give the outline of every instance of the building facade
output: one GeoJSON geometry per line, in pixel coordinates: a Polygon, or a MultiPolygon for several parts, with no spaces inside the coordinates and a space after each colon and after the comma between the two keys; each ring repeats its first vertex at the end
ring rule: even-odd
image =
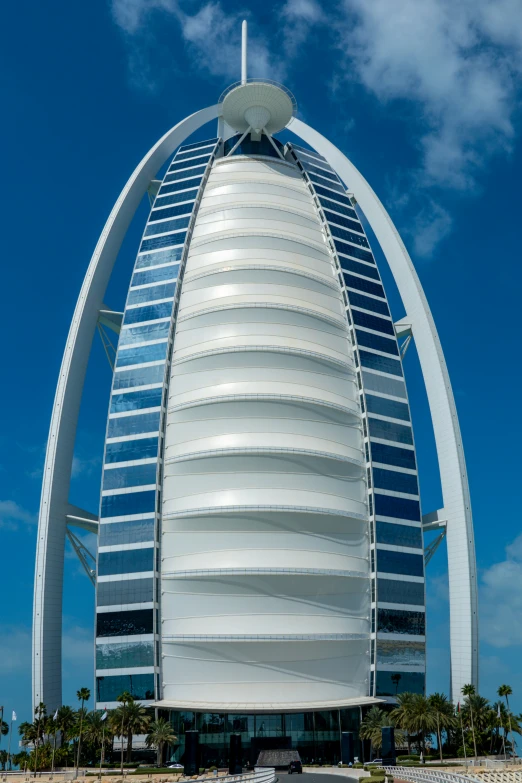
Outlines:
{"type": "Polygon", "coordinates": [[[275,84],[246,79],[226,92],[219,104],[187,118],[161,139],[134,173],[112,214],[93,258],[71,329],[54,410],[44,478],[35,582],[34,698],[53,708],[60,700],[61,575],[50,567],[62,557],[66,525],[98,527],[96,579],[96,702],[111,707],[123,690],[170,714],[181,742],[175,754],[182,756],[184,731],[199,728],[208,763],[222,759],[232,730],[255,749],[292,743],[304,758],[336,758],[341,731],[357,728],[363,708],[405,691],[424,693],[426,628],[423,530],[447,530],[450,583],[453,698],[465,682],[477,682],[476,581],[472,524],[463,451],[449,379],[431,315],[408,255],[381,203],[351,163],[325,139],[296,119],[292,95],[275,84]],[[116,321],[119,336],[110,401],[99,517],[68,505],[72,418],[76,417],[92,334],[100,317],[116,321]],[[421,359],[436,436],[445,508],[422,516],[413,433],[398,338],[413,336],[421,359]],[[109,315],[103,303],[106,282],[133,211],[148,188],[152,203],[133,271],[123,316],[109,315]],[[393,322],[378,267],[359,216],[363,208],[395,276],[408,316],[393,322]],[[188,135],[218,116],[218,137],[185,145],[188,135]],[[286,127],[309,144],[283,143],[274,135],[286,127]],[[175,151],[162,181],[153,177],[175,151]]]}

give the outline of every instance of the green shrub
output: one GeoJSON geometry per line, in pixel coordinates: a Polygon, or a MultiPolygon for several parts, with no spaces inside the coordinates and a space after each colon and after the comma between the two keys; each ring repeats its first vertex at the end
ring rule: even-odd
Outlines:
{"type": "Polygon", "coordinates": [[[409,755],[401,755],[397,756],[397,761],[419,761],[421,757],[417,754],[411,754],[409,755]]]}

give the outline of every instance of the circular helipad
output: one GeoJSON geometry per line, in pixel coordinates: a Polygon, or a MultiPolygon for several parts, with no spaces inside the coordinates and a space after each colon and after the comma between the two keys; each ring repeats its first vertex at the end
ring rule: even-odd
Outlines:
{"type": "Polygon", "coordinates": [[[272,134],[285,128],[295,113],[296,105],[291,93],[275,83],[260,81],[251,81],[231,87],[225,94],[222,103],[222,112],[225,122],[237,132],[244,132],[250,127],[257,131],[264,128],[268,133],[272,134]],[[261,127],[255,126],[256,121],[261,127]]]}

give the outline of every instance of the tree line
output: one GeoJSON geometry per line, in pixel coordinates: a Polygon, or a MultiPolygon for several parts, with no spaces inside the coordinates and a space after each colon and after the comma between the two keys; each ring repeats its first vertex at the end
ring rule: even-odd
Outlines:
{"type": "Polygon", "coordinates": [[[516,755],[516,744],[513,734],[522,735],[522,715],[512,714],[508,701],[513,689],[508,685],[502,685],[496,690],[500,699],[492,704],[478,693],[473,685],[465,685],[462,689],[463,701],[456,706],[443,693],[435,693],[429,696],[405,692],[396,696],[396,706],[390,712],[374,706],[367,712],[361,724],[360,733],[361,739],[370,741],[373,753],[379,753],[382,743],[382,727],[394,726],[396,747],[407,747],[409,756],[413,749],[426,756],[428,744],[434,734],[437,738],[438,754],[442,762],[443,756],[474,757],[481,755],[516,755]]]}

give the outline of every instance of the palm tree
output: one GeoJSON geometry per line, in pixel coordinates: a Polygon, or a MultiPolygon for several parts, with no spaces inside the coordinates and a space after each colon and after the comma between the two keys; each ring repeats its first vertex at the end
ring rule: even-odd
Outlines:
{"type": "Polygon", "coordinates": [[[81,746],[82,734],[83,728],[84,710],[84,706],[85,702],[89,700],[91,695],[89,689],[84,687],[77,691],[77,699],[81,702],[80,717],[79,733],[78,742],[77,757],[76,768],[76,777],[78,776],[78,772],[80,760],[81,746]]]}
{"type": "Polygon", "coordinates": [[[427,733],[430,733],[436,729],[436,719],[434,711],[428,699],[422,694],[413,694],[410,707],[411,715],[411,728],[413,732],[419,735],[419,741],[424,757],[426,753],[425,738],[427,733]]]}
{"type": "MultiPolygon", "coordinates": [[[[60,732],[60,748],[65,748],[66,741],[68,742],[71,737],[72,733],[76,726],[77,721],[77,717],[74,711],[70,706],[64,705],[58,709],[58,714],[55,722],[57,728],[60,732]]],[[[66,767],[67,765],[67,754],[66,756],[66,767]]]]}
{"type": "MultiPolygon", "coordinates": [[[[379,750],[382,745],[382,728],[394,725],[390,714],[384,711],[375,705],[369,710],[361,723],[360,730],[360,737],[364,740],[370,740],[372,750],[379,750]]],[[[395,745],[401,745],[404,740],[404,734],[400,729],[395,731],[395,745]]]]}
{"type": "Polygon", "coordinates": [[[440,761],[443,762],[442,743],[441,735],[442,731],[453,727],[456,723],[453,712],[453,706],[444,694],[440,693],[434,693],[427,699],[430,705],[436,720],[436,729],[439,749],[440,761]]]}
{"type": "Polygon", "coordinates": [[[151,721],[151,717],[145,708],[139,702],[132,700],[127,705],[126,727],[127,729],[127,762],[131,761],[132,748],[133,742],[133,734],[144,734],[148,729],[151,721]]]}
{"type": "Polygon", "coordinates": [[[162,764],[163,758],[163,750],[166,745],[170,745],[177,741],[177,738],[172,729],[170,722],[162,718],[160,718],[150,725],[149,733],[146,739],[147,747],[155,747],[157,750],[157,762],[158,766],[162,764]]]}
{"type": "Polygon", "coordinates": [[[84,738],[95,747],[101,747],[100,763],[103,761],[103,757],[104,743],[107,744],[112,741],[111,723],[108,727],[102,717],[102,712],[98,711],[92,711],[86,715],[84,730],[84,738]]]}
{"type": "Polygon", "coordinates": [[[498,688],[497,692],[500,697],[505,697],[508,714],[509,727],[510,733],[512,750],[513,758],[515,757],[515,749],[512,729],[511,720],[508,697],[513,693],[512,689],[508,684],[503,684],[498,688]]]}
{"type": "Polygon", "coordinates": [[[411,755],[411,738],[412,728],[411,707],[413,698],[413,694],[409,692],[404,692],[396,696],[397,706],[390,714],[391,719],[395,725],[406,732],[407,743],[408,747],[408,755],[411,755]]]}
{"type": "Polygon", "coordinates": [[[462,688],[462,694],[467,698],[470,711],[471,726],[474,749],[475,762],[477,758],[477,751],[475,733],[473,718],[473,706],[470,700],[476,693],[474,685],[470,684],[465,684],[462,688]]]}
{"type": "Polygon", "coordinates": [[[8,754],[6,750],[0,750],[0,763],[2,768],[2,772],[6,770],[6,766],[8,759],[8,754]]]}
{"type": "Polygon", "coordinates": [[[120,707],[116,708],[110,714],[110,724],[114,734],[121,737],[121,773],[123,778],[124,738],[126,729],[127,713],[127,708],[130,703],[134,701],[134,698],[130,692],[125,691],[117,697],[117,701],[120,702],[120,707]]]}
{"type": "Polygon", "coordinates": [[[0,740],[2,736],[6,736],[9,732],[9,726],[7,722],[2,719],[0,721],[0,740]]]}
{"type": "Polygon", "coordinates": [[[18,753],[12,756],[12,762],[22,770],[25,772],[29,756],[28,752],[25,750],[23,750],[18,753]]]}
{"type": "Polygon", "coordinates": [[[37,767],[37,762],[38,750],[40,739],[43,739],[43,726],[47,711],[44,703],[41,701],[35,709],[35,725],[34,752],[34,758],[35,762],[34,767],[34,776],[36,779],[37,767]]]}

